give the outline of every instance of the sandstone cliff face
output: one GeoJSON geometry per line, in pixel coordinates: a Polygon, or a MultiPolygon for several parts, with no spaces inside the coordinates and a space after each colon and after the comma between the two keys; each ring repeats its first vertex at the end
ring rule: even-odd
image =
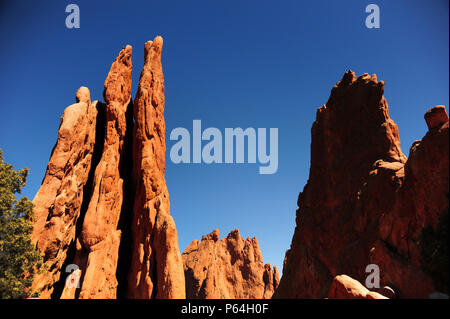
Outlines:
{"type": "Polygon", "coordinates": [[[121,50],[111,67],[105,82],[103,96],[106,103],[91,103],[88,88],[81,88],[77,93],[77,103],[67,108],[62,119],[57,143],[52,154],[42,186],[34,200],[36,216],[33,238],[43,254],[48,271],[35,279],[33,289],[41,292],[42,298],[114,298],[128,296],[138,298],[184,298],[184,273],[175,224],[170,216],[168,192],[164,177],[165,162],[164,88],[161,61],[162,38],[158,37],[145,44],[145,65],[140,80],[135,106],[131,99],[132,47],[128,46],[121,50]],[[66,269],[74,271],[67,277],[66,269]],[[134,234],[132,244],[130,239],[132,230],[134,234]],[[128,278],[134,279],[133,283],[128,284],[128,278]]]}
{"type": "Polygon", "coordinates": [[[227,298],[236,299],[253,299],[270,298],[277,287],[279,282],[279,274],[276,266],[272,268],[270,264],[264,265],[257,238],[242,239],[238,230],[231,231],[226,238],[219,240],[219,230],[215,229],[211,234],[204,236],[201,241],[195,240],[187,247],[182,256],[183,260],[186,280],[186,298],[217,299],[227,298]]]}
{"type": "Polygon", "coordinates": [[[438,217],[448,206],[448,118],[442,109],[429,111],[427,122],[432,126],[423,140],[413,144],[408,161],[401,151],[397,126],[389,117],[387,102],[383,95],[384,82],[378,82],[375,75],[364,74],[357,78],[350,70],[333,89],[327,104],[319,108],[311,132],[311,164],[309,181],[299,196],[295,231],[290,248],[286,254],[282,279],[274,297],[289,298],[320,298],[326,296],[335,275],[346,274],[362,282],[367,275],[365,271],[367,264],[376,264],[380,267],[381,285],[392,287],[400,298],[416,297],[423,298],[436,289],[430,277],[422,271],[419,259],[419,235],[425,225],[436,225],[438,217]]]}

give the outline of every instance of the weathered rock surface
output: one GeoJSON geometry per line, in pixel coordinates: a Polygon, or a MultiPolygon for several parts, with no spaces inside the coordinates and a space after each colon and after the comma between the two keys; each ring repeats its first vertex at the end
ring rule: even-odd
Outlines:
{"type": "Polygon", "coordinates": [[[164,98],[164,80],[161,62],[161,56],[163,41],[162,37],[156,37],[153,42],[149,40],[145,45],[145,63],[141,74],[134,104],[133,161],[133,184],[136,188],[135,193],[132,232],[133,236],[131,266],[129,276],[129,298],[185,298],[183,265],[178,245],[178,237],[174,222],[170,214],[170,207],[169,196],[164,176],[165,172],[165,157],[166,147],[165,143],[164,98]]]}
{"type": "Polygon", "coordinates": [[[424,117],[426,121],[427,125],[430,130],[441,126],[446,123],[449,119],[444,105],[439,105],[435,107],[434,107],[427,111],[424,117]]]}
{"type": "Polygon", "coordinates": [[[112,65],[105,81],[104,96],[106,104],[106,124],[102,156],[95,170],[91,199],[85,215],[80,235],[77,239],[77,252],[74,262],[82,269],[81,280],[81,291],[78,298],[116,298],[117,282],[116,274],[121,233],[118,228],[118,224],[122,208],[124,175],[123,163],[125,136],[127,132],[127,114],[131,99],[131,77],[132,67],[131,58],[132,50],[131,46],[126,46],[120,53],[112,65]]]}
{"type": "Polygon", "coordinates": [[[104,107],[101,103],[96,102],[91,103],[89,90],[82,86],[76,93],[76,103],[67,107],[62,116],[56,144],[52,152],[42,184],[33,201],[34,205],[35,223],[32,235],[33,240],[42,253],[44,261],[48,268],[46,272],[36,276],[32,289],[41,291],[43,297],[48,299],[53,291],[53,285],[59,280],[61,269],[66,259],[69,246],[75,239],[75,227],[79,217],[84,193],[84,187],[87,183],[92,161],[96,135],[97,107],[104,107]]]}
{"type": "Polygon", "coordinates": [[[186,280],[186,298],[219,299],[225,298],[238,299],[253,299],[270,298],[277,287],[279,282],[279,274],[276,266],[272,268],[270,264],[264,265],[257,238],[242,239],[238,230],[231,231],[226,238],[219,240],[219,230],[217,229],[208,235],[203,237],[201,241],[195,240],[188,246],[182,255],[186,280]]]}
{"type": "Polygon", "coordinates": [[[388,299],[388,298],[376,292],[369,291],[368,289],[359,282],[345,275],[341,275],[334,277],[328,294],[328,298],[333,299],[388,299]]]}
{"type": "Polygon", "coordinates": [[[290,248],[286,254],[282,279],[274,297],[289,298],[321,298],[326,296],[335,275],[345,274],[363,283],[366,276],[365,269],[368,264],[376,264],[380,267],[381,286],[393,287],[398,298],[424,298],[436,289],[430,277],[421,269],[420,258],[419,236],[424,226],[431,225],[435,226],[440,215],[448,206],[449,175],[448,170],[448,120],[442,107],[429,111],[425,117],[430,129],[424,138],[412,146],[408,162],[401,151],[397,126],[389,117],[387,102],[383,95],[384,82],[378,82],[375,75],[364,74],[358,78],[350,71],[334,86],[327,104],[319,108],[311,133],[311,164],[309,181],[299,196],[295,231],[290,248]]]}
{"type": "Polygon", "coordinates": [[[448,212],[449,204],[449,120],[444,108],[439,106],[430,110],[426,114],[434,113],[436,109],[441,119],[438,124],[429,126],[429,130],[421,141],[414,142],[410,150],[409,158],[403,169],[403,183],[398,190],[391,210],[381,215],[379,223],[379,239],[373,246],[370,256],[371,263],[376,263],[382,266],[381,278],[383,282],[390,283],[400,291],[400,298],[426,298],[429,294],[439,290],[428,274],[424,273],[421,265],[420,244],[420,237],[423,227],[430,225],[435,229],[442,214],[448,212]]]}
{"type": "Polygon", "coordinates": [[[43,184],[35,199],[36,222],[33,237],[42,251],[49,271],[36,278],[33,288],[42,293],[42,298],[115,298],[119,297],[146,298],[185,298],[184,272],[175,224],[169,210],[169,198],[164,176],[165,168],[165,157],[164,86],[161,62],[162,38],[158,37],[145,44],[145,61],[134,106],[131,99],[132,47],[128,46],[122,49],[112,65],[105,81],[103,96],[106,103],[91,103],[88,88],[80,88],[76,95],[77,104],[70,106],[63,115],[57,143],[51,157],[43,184]],[[70,275],[66,269],[74,270],[70,275]]]}

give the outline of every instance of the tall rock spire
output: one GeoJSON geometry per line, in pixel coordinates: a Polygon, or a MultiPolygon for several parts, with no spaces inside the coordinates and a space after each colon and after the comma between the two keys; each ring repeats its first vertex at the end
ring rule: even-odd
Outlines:
{"type": "Polygon", "coordinates": [[[145,61],[134,103],[133,162],[133,183],[135,191],[132,231],[133,238],[131,263],[128,284],[128,296],[132,298],[185,298],[185,294],[183,264],[178,245],[178,236],[173,219],[170,215],[170,207],[169,196],[165,180],[165,156],[166,146],[165,142],[164,97],[164,80],[161,62],[163,39],[158,36],[152,41],[148,41],[145,45],[145,61]]]}
{"type": "Polygon", "coordinates": [[[127,127],[127,119],[130,115],[131,107],[131,82],[132,64],[131,60],[132,50],[131,46],[126,46],[119,54],[113,63],[104,84],[104,97],[106,104],[106,122],[102,156],[96,168],[92,188],[92,193],[87,210],[85,214],[81,232],[76,244],[77,251],[74,262],[81,270],[81,291],[78,298],[116,298],[117,284],[116,274],[121,233],[118,227],[119,220],[122,209],[124,191],[123,187],[125,175],[124,159],[127,155],[124,151],[127,139],[126,135],[130,133],[127,127]]]}
{"type": "Polygon", "coordinates": [[[78,103],[67,108],[62,118],[57,143],[52,154],[43,183],[35,199],[35,221],[33,237],[43,254],[48,270],[35,278],[33,289],[42,293],[42,298],[114,298],[121,297],[144,298],[185,298],[185,286],[183,265],[178,245],[178,236],[174,221],[170,214],[169,197],[164,175],[165,167],[164,81],[161,62],[162,38],[158,37],[145,44],[145,61],[139,83],[134,107],[131,98],[132,48],[128,45],[122,49],[112,65],[105,81],[103,95],[105,103],[90,102],[89,89],[81,87],[78,91],[76,97],[78,103]]]}
{"type": "Polygon", "coordinates": [[[279,282],[279,275],[277,267],[269,264],[264,264],[258,241],[255,237],[244,240],[237,229],[229,233],[227,237],[219,240],[219,230],[215,229],[212,233],[202,237],[201,241],[195,240],[188,246],[182,255],[186,279],[186,297],[192,299],[270,299],[279,282]]]}
{"type": "Polygon", "coordinates": [[[47,267],[46,271],[36,276],[32,288],[34,290],[40,291],[43,298],[49,298],[54,290],[53,285],[58,281],[70,247],[75,240],[76,232],[76,224],[79,218],[85,190],[91,168],[96,136],[96,125],[98,113],[97,107],[102,108],[102,104],[96,101],[91,103],[89,90],[85,87],[80,87],[76,94],[76,103],[67,107],[62,116],[59,129],[57,141],[53,149],[42,184],[33,201],[35,221],[32,238],[43,255],[43,259],[47,267]]]}
{"type": "Polygon", "coordinates": [[[386,100],[383,95],[384,82],[366,73],[357,78],[350,70],[333,88],[329,99],[325,105],[319,108],[311,132],[311,166],[308,182],[299,196],[295,230],[290,249],[286,253],[282,279],[274,297],[283,298],[318,298],[327,297],[334,276],[345,274],[365,283],[367,265],[375,264],[379,267],[382,286],[394,287],[397,297],[424,298],[435,289],[430,277],[425,273],[420,262],[419,236],[423,228],[429,225],[435,227],[439,216],[448,206],[448,119],[441,108],[430,111],[426,119],[432,127],[421,143],[413,144],[408,162],[401,150],[398,129],[394,122],[390,119],[386,100]],[[432,199],[432,204],[426,204],[428,199],[432,199]]]}

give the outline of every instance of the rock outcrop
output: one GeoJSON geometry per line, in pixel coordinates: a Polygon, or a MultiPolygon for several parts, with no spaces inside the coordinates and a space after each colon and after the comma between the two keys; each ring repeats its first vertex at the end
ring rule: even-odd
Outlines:
{"type": "Polygon", "coordinates": [[[161,56],[163,41],[162,37],[157,37],[152,41],[145,43],[145,63],[141,74],[134,104],[133,158],[133,184],[136,188],[134,200],[134,212],[132,224],[132,234],[133,238],[131,264],[129,276],[129,298],[185,298],[183,265],[178,245],[178,237],[174,222],[170,214],[170,207],[169,196],[164,176],[165,170],[165,157],[166,147],[165,143],[164,98],[164,80],[161,62],[161,56]]]}
{"type": "Polygon", "coordinates": [[[81,290],[78,298],[116,298],[117,286],[118,284],[116,274],[121,233],[118,227],[122,207],[124,192],[125,167],[124,153],[127,130],[127,119],[130,115],[128,108],[131,107],[131,82],[132,64],[131,60],[132,50],[131,46],[125,46],[111,66],[109,73],[105,81],[103,94],[106,104],[106,117],[102,156],[95,170],[91,198],[84,219],[80,235],[77,239],[76,246],[77,251],[74,262],[81,269],[81,290]]]}
{"type": "Polygon", "coordinates": [[[364,74],[357,78],[350,70],[334,87],[326,104],[318,109],[316,118],[311,131],[311,164],[309,180],[299,197],[295,231],[290,248],[286,253],[282,279],[274,297],[283,298],[326,298],[335,275],[345,274],[361,282],[367,277],[366,266],[373,263],[380,267],[381,286],[391,286],[398,298],[425,298],[437,289],[431,277],[422,267],[420,255],[420,235],[425,226],[436,227],[439,217],[448,207],[449,180],[448,165],[448,117],[442,105],[431,110],[425,116],[429,129],[423,140],[413,143],[408,161],[401,151],[398,129],[389,116],[387,102],[383,95],[385,82],[378,81],[375,75],[364,74]]]}
{"type": "Polygon", "coordinates": [[[70,244],[75,240],[76,224],[79,218],[85,190],[91,168],[95,145],[97,117],[99,113],[98,108],[104,108],[102,104],[96,101],[91,103],[89,90],[82,86],[76,93],[76,103],[67,107],[62,116],[57,141],[53,149],[42,184],[33,201],[34,207],[35,224],[33,229],[32,238],[43,255],[43,259],[48,270],[41,274],[36,275],[32,289],[42,292],[41,296],[48,299],[53,291],[53,285],[59,281],[62,267],[66,259],[70,244]]]}
{"type": "Polygon", "coordinates": [[[177,231],[169,210],[169,198],[164,176],[165,162],[164,82],[161,63],[162,37],[157,37],[145,44],[145,64],[141,76],[135,105],[131,99],[132,49],[129,45],[122,49],[112,65],[105,81],[103,96],[106,104],[98,102],[91,103],[89,90],[83,87],[78,90],[76,96],[77,104],[68,107],[62,117],[58,140],[51,157],[43,183],[34,200],[36,217],[33,234],[33,238],[43,255],[48,270],[35,278],[33,289],[41,293],[41,298],[113,298],[122,297],[145,298],[185,298],[183,265],[178,245],[177,231]]]}
{"type": "Polygon", "coordinates": [[[186,297],[194,299],[221,299],[225,298],[236,299],[255,299],[270,298],[277,287],[279,282],[279,275],[277,267],[273,267],[269,264],[264,265],[257,238],[248,238],[244,240],[237,229],[229,233],[227,237],[219,241],[219,230],[217,229],[208,235],[204,236],[201,241],[195,240],[188,246],[182,255],[186,280],[186,297]]]}

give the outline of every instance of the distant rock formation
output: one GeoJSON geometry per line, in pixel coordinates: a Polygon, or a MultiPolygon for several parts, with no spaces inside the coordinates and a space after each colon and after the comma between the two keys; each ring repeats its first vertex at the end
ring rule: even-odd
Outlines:
{"type": "Polygon", "coordinates": [[[398,298],[424,298],[438,290],[430,275],[423,267],[421,260],[420,236],[425,226],[436,228],[441,213],[448,211],[449,195],[449,154],[448,117],[443,106],[432,108],[425,116],[429,131],[422,140],[413,143],[408,160],[401,152],[397,125],[389,118],[388,105],[383,95],[385,82],[378,81],[375,75],[364,74],[357,78],[353,72],[349,70],[333,88],[326,104],[319,108],[311,132],[311,164],[309,180],[299,196],[295,231],[290,248],[286,253],[282,278],[274,298],[322,298],[328,295],[335,276],[345,274],[361,282],[367,277],[366,266],[373,263],[379,266],[381,287],[390,286],[398,298]]]}
{"type": "Polygon", "coordinates": [[[32,289],[41,292],[41,298],[115,298],[120,297],[149,298],[185,298],[184,273],[175,224],[170,214],[168,192],[164,177],[165,163],[164,83],[161,63],[162,37],[157,37],[145,44],[145,64],[141,76],[135,105],[131,99],[132,47],[128,46],[121,50],[111,67],[105,82],[103,96],[106,103],[95,102],[91,103],[89,89],[82,87],[77,91],[75,104],[66,109],[62,118],[57,142],[51,156],[43,183],[34,200],[36,218],[32,237],[43,255],[47,270],[35,278],[32,289]]]}
{"type": "Polygon", "coordinates": [[[182,255],[186,281],[186,297],[193,299],[254,299],[271,298],[274,291],[278,286],[279,280],[278,268],[264,263],[257,239],[253,238],[244,240],[237,229],[229,233],[227,237],[219,241],[219,230],[217,229],[208,235],[204,236],[201,241],[195,240],[188,246],[182,255]]]}

